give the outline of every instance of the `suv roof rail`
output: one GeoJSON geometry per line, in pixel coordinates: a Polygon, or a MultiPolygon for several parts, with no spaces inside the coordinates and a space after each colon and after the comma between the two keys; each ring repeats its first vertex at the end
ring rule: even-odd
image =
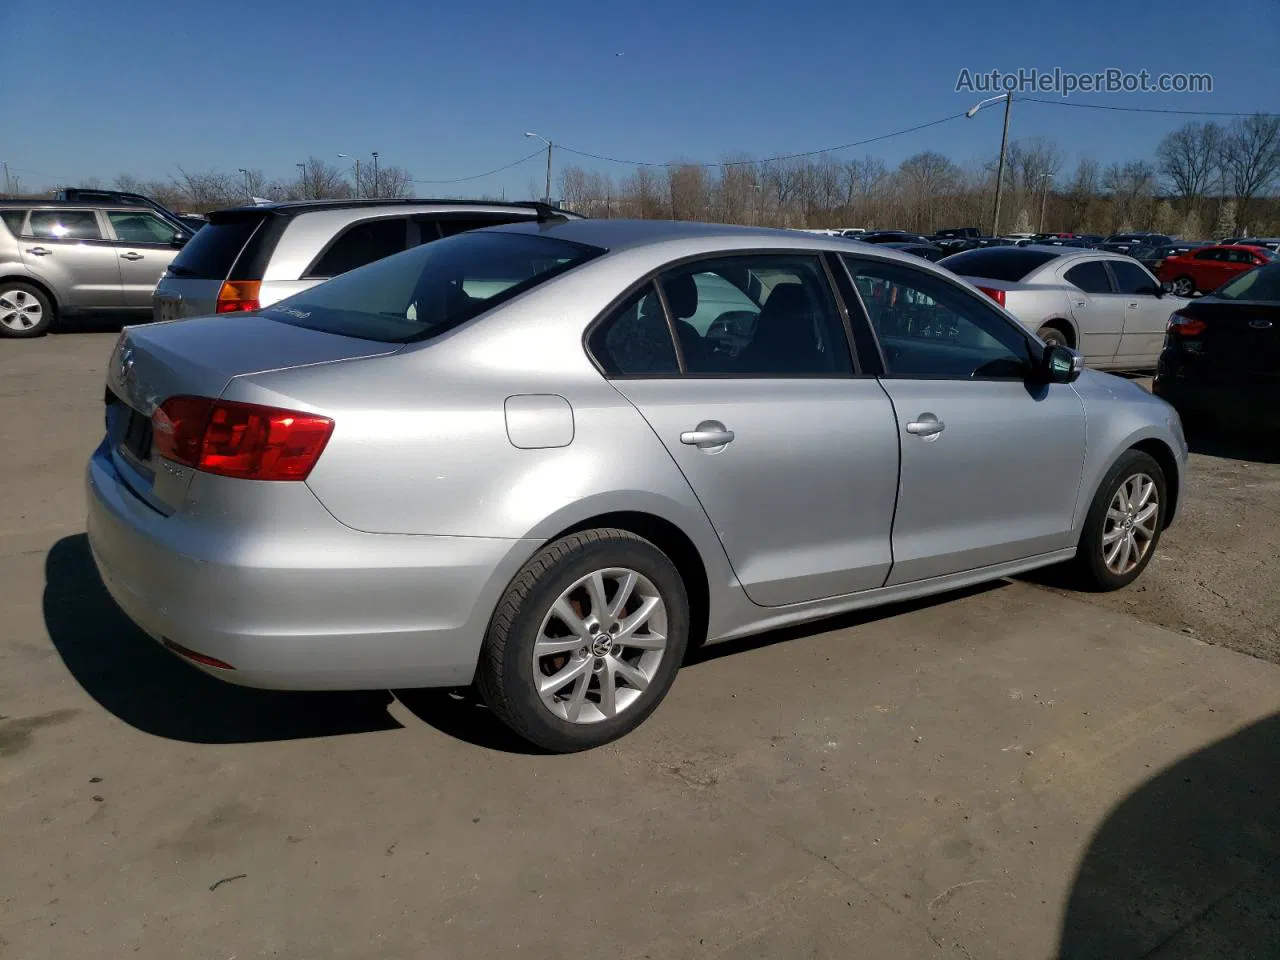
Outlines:
{"type": "Polygon", "coordinates": [[[533,200],[522,201],[436,198],[353,198],[278,201],[262,204],[243,204],[214,211],[214,214],[254,211],[262,212],[281,211],[280,212],[386,206],[417,205],[437,204],[441,205],[531,209],[536,213],[538,222],[545,222],[582,218],[580,215],[545,202],[533,200]]]}

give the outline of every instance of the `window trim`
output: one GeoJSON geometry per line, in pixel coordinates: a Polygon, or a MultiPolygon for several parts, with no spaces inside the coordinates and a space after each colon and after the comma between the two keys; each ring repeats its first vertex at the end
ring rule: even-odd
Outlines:
{"type": "MultiPolygon", "coordinates": [[[[891,266],[933,278],[953,288],[971,302],[977,304],[980,311],[985,311],[1003,322],[1023,340],[1027,350],[1028,374],[1033,370],[1037,355],[1043,351],[1041,345],[1020,322],[1012,318],[993,304],[983,303],[983,296],[972,291],[964,285],[939,271],[922,270],[916,265],[867,255],[860,251],[852,254],[843,251],[839,256],[857,297],[863,320],[876,343],[879,354],[883,357],[883,348],[871,322],[850,265],[851,260],[891,266]]],[[[1027,382],[1028,376],[1003,376],[965,377],[934,375],[926,376],[893,373],[886,360],[880,379],[961,382],[1027,382]]]]}
{"type": "Polygon", "coordinates": [[[352,221],[336,232],[313,258],[298,279],[322,281],[332,279],[343,274],[320,275],[315,272],[319,264],[336,244],[355,229],[374,222],[390,220],[401,220],[404,228],[404,238],[406,246],[398,253],[413,248],[410,242],[410,217],[401,212],[381,216],[365,217],[352,221]]]}
{"type": "Polygon", "coordinates": [[[593,367],[607,380],[771,380],[839,380],[860,379],[875,375],[860,372],[857,352],[841,311],[841,296],[836,284],[832,283],[830,272],[825,263],[825,255],[839,252],[821,248],[797,247],[773,248],[735,248],[691,254],[668,261],[648,271],[627,287],[586,325],[581,340],[584,351],[593,367]],[[688,373],[674,324],[674,320],[659,279],[664,272],[700,261],[713,261],[739,257],[762,258],[779,256],[804,257],[816,259],[824,274],[845,334],[844,340],[852,368],[851,372],[836,374],[761,374],[746,376],[733,373],[688,373]],[[679,369],[677,376],[648,374],[634,375],[609,375],[590,349],[589,341],[594,332],[625,300],[647,283],[653,283],[658,292],[676,353],[679,369]]]}

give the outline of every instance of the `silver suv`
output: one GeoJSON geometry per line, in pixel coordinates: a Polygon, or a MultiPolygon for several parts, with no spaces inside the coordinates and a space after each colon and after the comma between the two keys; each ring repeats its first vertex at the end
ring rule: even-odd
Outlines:
{"type": "Polygon", "coordinates": [[[150,309],[152,292],[161,275],[192,235],[154,212],[134,204],[100,204],[52,201],[0,201],[0,337],[32,337],[44,334],[57,319],[88,312],[136,312],[150,309]]]}
{"type": "Polygon", "coordinates": [[[471,229],[515,222],[578,217],[537,202],[500,203],[420,199],[412,200],[363,200],[305,201],[240,207],[215,212],[170,266],[153,293],[153,318],[162,321],[203,315],[257,310],[362,265],[419,245],[471,229]]]}

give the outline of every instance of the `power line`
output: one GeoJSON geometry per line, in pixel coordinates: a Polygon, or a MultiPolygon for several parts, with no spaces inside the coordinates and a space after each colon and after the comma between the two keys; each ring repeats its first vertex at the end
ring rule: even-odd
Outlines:
{"type": "Polygon", "coordinates": [[[1250,117],[1254,116],[1271,117],[1278,117],[1280,114],[1260,112],[1243,112],[1188,110],[1145,107],[1131,107],[1088,103],[1031,97],[1014,97],[1015,101],[1090,109],[1126,112],[1183,115],[1229,117],[1250,117]]]}
{"type": "Polygon", "coordinates": [[[484,173],[452,179],[411,179],[410,182],[422,184],[446,184],[462,182],[484,178],[519,165],[537,156],[541,156],[545,151],[541,148],[519,159],[484,173]]]}
{"type": "Polygon", "coordinates": [[[625,159],[591,153],[556,143],[556,149],[592,159],[634,166],[657,167],[690,166],[708,168],[747,166],[836,152],[904,135],[964,117],[965,113],[959,113],[892,132],[852,142],[802,152],[778,155],[756,160],[687,163],[678,161],[657,162],[625,159]]]}

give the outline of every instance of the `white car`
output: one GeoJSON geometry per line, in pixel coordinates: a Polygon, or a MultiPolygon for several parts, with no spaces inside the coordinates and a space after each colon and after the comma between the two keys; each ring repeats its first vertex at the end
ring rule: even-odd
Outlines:
{"type": "Polygon", "coordinates": [[[1161,283],[1140,263],[1128,256],[1075,247],[1030,245],[982,248],[956,254],[939,261],[939,265],[970,281],[1046,342],[1059,343],[1079,351],[1091,367],[1133,370],[1152,369],[1157,365],[1170,315],[1189,301],[1164,293],[1161,283]]]}

